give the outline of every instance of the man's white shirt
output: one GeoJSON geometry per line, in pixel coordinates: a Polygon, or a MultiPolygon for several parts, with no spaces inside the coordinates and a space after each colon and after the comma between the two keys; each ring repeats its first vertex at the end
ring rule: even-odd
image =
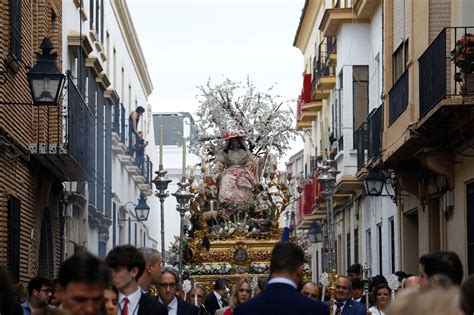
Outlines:
{"type": "Polygon", "coordinates": [[[166,305],[162,302],[161,298],[158,298],[159,302],[166,306],[168,310],[168,315],[177,315],[178,307],[178,301],[176,297],[174,297],[172,301],[167,305],[166,305]]]}
{"type": "Polygon", "coordinates": [[[222,302],[222,297],[218,292],[214,291],[213,292],[217,299],[219,306],[219,308],[223,308],[224,306],[222,302]]]}
{"type": "Polygon", "coordinates": [[[141,298],[142,290],[139,286],[138,289],[134,292],[127,296],[120,292],[118,297],[120,302],[119,304],[120,308],[120,314],[122,314],[122,312],[125,302],[124,298],[127,297],[129,302],[128,303],[128,315],[137,315],[138,313],[138,306],[140,298],[141,298]]]}

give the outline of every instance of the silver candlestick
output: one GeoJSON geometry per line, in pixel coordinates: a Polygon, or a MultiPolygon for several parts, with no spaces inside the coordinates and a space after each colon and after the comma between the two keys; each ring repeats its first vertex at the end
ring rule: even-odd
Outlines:
{"type": "Polygon", "coordinates": [[[179,270],[180,274],[182,273],[183,255],[183,250],[184,228],[184,223],[185,214],[188,209],[189,205],[188,204],[192,195],[188,189],[189,184],[186,177],[184,175],[181,179],[181,182],[176,183],[179,187],[177,191],[171,195],[175,196],[178,204],[177,207],[177,211],[179,212],[181,220],[180,227],[180,232],[179,253],[179,270]]]}
{"type": "Polygon", "coordinates": [[[167,171],[163,171],[163,166],[161,163],[159,166],[159,170],[155,172],[157,174],[155,178],[151,181],[155,184],[157,192],[156,191],[155,196],[159,198],[160,204],[160,208],[161,230],[161,243],[162,259],[161,264],[164,268],[165,264],[165,236],[164,213],[164,203],[165,199],[169,196],[169,192],[167,191],[169,183],[172,181],[166,178],[167,171]]]}

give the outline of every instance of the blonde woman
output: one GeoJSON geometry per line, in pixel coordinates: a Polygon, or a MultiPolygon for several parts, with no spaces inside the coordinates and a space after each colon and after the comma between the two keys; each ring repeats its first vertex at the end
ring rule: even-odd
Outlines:
{"type": "Polygon", "coordinates": [[[241,278],[234,286],[232,291],[232,295],[230,301],[230,306],[220,309],[216,311],[215,315],[232,315],[234,308],[238,305],[243,303],[247,301],[251,298],[251,294],[252,292],[250,284],[250,280],[246,278],[241,278]]]}

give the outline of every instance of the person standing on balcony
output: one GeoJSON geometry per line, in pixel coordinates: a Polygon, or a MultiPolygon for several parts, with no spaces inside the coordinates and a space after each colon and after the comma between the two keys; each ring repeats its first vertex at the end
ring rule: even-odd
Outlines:
{"type": "Polygon", "coordinates": [[[144,159],[145,147],[149,144],[147,140],[146,143],[143,137],[143,132],[139,131],[136,140],[135,150],[136,154],[135,161],[140,171],[140,174],[144,176],[143,172],[144,172],[144,159]]]}
{"type": "Polygon", "coordinates": [[[146,110],[141,106],[138,106],[135,110],[130,113],[129,120],[129,152],[132,157],[134,156],[136,144],[137,144],[138,136],[138,126],[140,118],[146,110]]]}

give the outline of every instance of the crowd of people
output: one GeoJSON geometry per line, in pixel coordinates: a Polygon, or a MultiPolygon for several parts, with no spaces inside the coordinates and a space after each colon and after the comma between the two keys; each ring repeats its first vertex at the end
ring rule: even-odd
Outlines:
{"type": "Polygon", "coordinates": [[[470,276],[463,281],[463,268],[459,258],[454,252],[435,252],[420,257],[420,275],[410,275],[400,271],[395,273],[401,286],[394,291],[381,274],[366,280],[362,275],[362,266],[358,264],[351,265],[346,275],[338,275],[331,298],[328,289],[314,282],[303,283],[305,255],[299,246],[290,242],[280,242],[274,248],[271,255],[270,272],[267,281],[254,281],[243,274],[232,286],[229,280],[222,278],[216,280],[212,291],[208,293],[202,285],[196,285],[188,292],[184,292],[179,272],[173,267],[161,267],[161,253],[151,248],[136,248],[130,245],[117,246],[102,260],[87,252],[80,252],[70,257],[61,266],[57,277],[54,281],[37,276],[28,282],[26,299],[19,301],[14,284],[5,268],[0,268],[0,315],[23,315],[51,314],[90,315],[97,314],[112,315],[173,314],[182,315],[303,314],[363,315],[439,314],[468,315],[474,314],[474,275],[470,276]],[[153,287],[157,288],[157,292],[150,293],[153,287]]]}

